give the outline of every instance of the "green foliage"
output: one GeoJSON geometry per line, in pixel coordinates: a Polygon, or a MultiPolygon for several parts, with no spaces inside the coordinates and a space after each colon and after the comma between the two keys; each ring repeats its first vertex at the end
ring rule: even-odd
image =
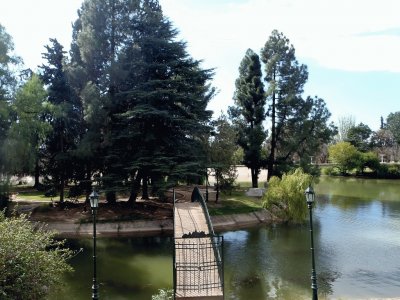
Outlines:
{"type": "MultiPolygon", "coordinates": [[[[0,150],[5,151],[2,149],[6,138],[8,130],[11,124],[12,118],[10,103],[13,97],[17,84],[17,68],[21,60],[21,59],[13,54],[14,46],[12,38],[6,31],[4,27],[0,23],[0,150]]],[[[3,173],[4,171],[4,166],[8,161],[6,154],[8,153],[1,153],[0,158],[0,168],[3,173]]]]}
{"type": "Polygon", "coordinates": [[[106,189],[108,201],[113,200],[118,186],[131,190],[130,201],[134,201],[140,189],[144,198],[148,197],[148,182],[151,182],[153,192],[159,194],[170,185],[179,180],[190,178],[199,179],[204,173],[206,158],[200,139],[210,131],[208,125],[212,112],[207,110],[207,104],[214,94],[214,90],[209,84],[214,71],[202,69],[198,60],[192,59],[186,50],[186,45],[177,39],[177,31],[163,14],[158,1],[154,0],[130,1],[126,0],[114,1],[88,0],[84,2],[79,12],[79,18],[75,21],[71,51],[71,81],[83,102],[86,130],[77,152],[83,156],[86,167],[86,177],[90,180],[92,173],[102,173],[101,182],[106,189]],[[97,108],[101,113],[99,118],[94,114],[97,108]]]}
{"type": "Polygon", "coordinates": [[[348,142],[339,142],[329,146],[328,150],[330,159],[336,164],[342,174],[345,174],[353,169],[358,167],[360,164],[360,152],[352,145],[348,142]]]}
{"type": "Polygon", "coordinates": [[[21,58],[15,55],[14,54],[14,44],[11,36],[7,33],[5,28],[0,24],[0,79],[0,103],[6,100],[10,100],[17,84],[17,79],[16,75],[17,67],[21,62],[21,58]]]}
{"type": "Polygon", "coordinates": [[[376,153],[372,152],[368,152],[364,153],[360,153],[360,163],[359,168],[363,174],[366,168],[369,168],[371,171],[376,172],[380,168],[380,164],[379,159],[376,153]]]}
{"type": "MultiPolygon", "coordinates": [[[[330,159],[334,162],[342,175],[347,173],[354,169],[358,169],[358,171],[364,174],[364,172],[367,168],[373,172],[377,172],[380,168],[380,163],[376,153],[372,152],[361,152],[357,150],[355,146],[354,146],[348,142],[339,142],[333,145],[330,145],[328,150],[330,159]]],[[[332,173],[328,175],[336,175],[332,171],[332,173]]]]}
{"type": "Polygon", "coordinates": [[[332,123],[328,124],[330,114],[323,99],[316,97],[302,97],[303,87],[308,78],[307,65],[299,64],[296,59],[294,47],[290,43],[289,39],[274,29],[261,52],[261,58],[265,65],[265,80],[268,85],[267,96],[269,103],[268,115],[271,119],[271,126],[269,139],[268,176],[279,174],[279,170],[285,170],[287,166],[294,168],[291,162],[295,156],[302,158],[313,156],[318,152],[321,145],[330,141],[331,137],[336,133],[336,129],[332,123]]]}
{"type": "Polygon", "coordinates": [[[158,294],[154,295],[152,295],[152,300],[170,300],[174,299],[173,294],[173,290],[171,289],[159,289],[158,294]]]}
{"type": "Polygon", "coordinates": [[[386,128],[392,132],[397,143],[400,144],[400,110],[399,112],[391,113],[388,116],[386,120],[386,128]]]}
{"type": "Polygon", "coordinates": [[[400,179],[400,165],[394,164],[381,164],[379,168],[377,170],[377,176],[378,178],[391,179],[400,179]]]}
{"type": "Polygon", "coordinates": [[[292,172],[285,174],[280,178],[275,176],[271,177],[268,183],[267,191],[263,199],[263,206],[279,216],[283,220],[293,223],[301,223],[307,218],[307,207],[304,194],[305,189],[312,183],[312,176],[303,172],[303,171],[300,167],[292,172]]]}
{"type": "Polygon", "coordinates": [[[27,300],[35,300],[44,299],[49,292],[58,289],[62,286],[64,273],[72,271],[71,267],[66,263],[73,253],[68,249],[64,248],[64,242],[55,240],[54,234],[46,230],[45,226],[41,225],[33,225],[24,214],[19,217],[5,218],[4,213],[0,213],[0,243],[1,247],[0,256],[0,298],[6,300],[12,300],[16,299],[27,300]]]}
{"type": "Polygon", "coordinates": [[[48,102],[52,105],[52,110],[46,118],[52,130],[47,136],[46,140],[43,146],[43,158],[44,172],[48,181],[53,185],[58,188],[60,195],[60,202],[64,201],[64,187],[67,180],[72,179],[81,166],[77,166],[74,153],[80,140],[81,133],[83,133],[82,122],[82,104],[73,89],[69,81],[65,65],[65,52],[62,45],[55,39],[50,39],[51,45],[46,46],[46,52],[42,55],[46,62],[42,66],[41,79],[48,87],[48,102]]]}
{"type": "Polygon", "coordinates": [[[7,158],[7,164],[6,168],[10,174],[32,174],[39,159],[39,149],[43,144],[44,140],[51,130],[51,126],[44,120],[49,111],[46,99],[47,94],[40,79],[36,74],[32,74],[31,78],[22,86],[18,89],[14,100],[11,107],[15,118],[8,132],[7,138],[4,147],[5,154],[7,158]]]}
{"type": "Polygon", "coordinates": [[[243,164],[244,156],[244,152],[242,148],[241,147],[237,147],[237,148],[233,154],[232,160],[234,165],[239,165],[243,164]]]}
{"type": "Polygon", "coordinates": [[[329,166],[325,167],[321,169],[321,173],[324,175],[336,176],[340,175],[340,171],[337,167],[333,166],[329,166]]]}
{"type": "Polygon", "coordinates": [[[346,141],[350,142],[350,143],[356,147],[359,151],[364,152],[368,151],[370,148],[370,143],[369,139],[372,133],[372,131],[369,127],[369,126],[362,123],[361,123],[356,126],[352,127],[348,129],[346,141]]]}
{"type": "Polygon", "coordinates": [[[221,115],[218,119],[212,122],[212,126],[215,128],[209,141],[209,147],[208,151],[209,161],[209,168],[211,168],[217,181],[217,189],[220,189],[224,191],[231,191],[233,188],[233,184],[237,177],[237,173],[235,167],[235,153],[239,148],[236,144],[236,133],[233,126],[228,121],[225,115],[221,115]]]}
{"type": "Polygon", "coordinates": [[[242,148],[244,153],[243,158],[243,162],[247,167],[251,169],[253,187],[258,187],[258,177],[261,168],[265,163],[265,158],[262,157],[262,145],[266,136],[263,126],[263,122],[265,119],[265,107],[266,101],[262,79],[261,65],[258,55],[250,49],[248,49],[245,56],[241,62],[239,69],[239,77],[236,81],[236,88],[234,96],[235,107],[230,107],[230,116],[236,125],[238,132],[238,145],[242,148]]]}

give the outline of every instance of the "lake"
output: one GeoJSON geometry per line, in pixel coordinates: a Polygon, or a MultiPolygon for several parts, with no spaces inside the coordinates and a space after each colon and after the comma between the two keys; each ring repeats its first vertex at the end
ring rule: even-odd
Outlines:
{"type": "MultiPolygon", "coordinates": [[[[314,236],[317,274],[320,299],[354,299],[400,297],[400,181],[323,177],[315,187],[317,205],[314,211],[314,236]]],[[[264,226],[243,230],[224,232],[225,299],[311,299],[310,278],[311,268],[309,231],[308,224],[285,226],[287,225],[264,226]]],[[[98,279],[100,283],[100,299],[149,299],[160,288],[172,288],[172,238],[164,237],[119,238],[98,238],[98,279]]],[[[66,277],[67,288],[61,294],[53,295],[53,299],[91,299],[92,258],[92,240],[88,239],[68,240],[70,246],[76,249],[83,249],[71,261],[76,272],[66,277]]]]}

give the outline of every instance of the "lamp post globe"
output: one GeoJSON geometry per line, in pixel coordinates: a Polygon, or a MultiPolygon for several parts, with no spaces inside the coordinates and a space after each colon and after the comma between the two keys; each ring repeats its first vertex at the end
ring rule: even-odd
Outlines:
{"type": "Polygon", "coordinates": [[[313,229],[312,208],[313,204],[315,200],[315,194],[313,189],[310,184],[305,191],[306,202],[309,210],[310,231],[311,245],[311,250],[312,268],[311,277],[312,299],[314,300],[318,300],[318,295],[317,291],[318,289],[317,284],[317,280],[315,266],[314,250],[313,229]]]}
{"type": "Polygon", "coordinates": [[[93,273],[92,294],[92,300],[97,300],[99,299],[98,290],[97,278],[96,257],[96,215],[98,207],[99,201],[99,194],[94,190],[93,190],[89,197],[92,212],[93,220],[93,273]]]}
{"type": "Polygon", "coordinates": [[[315,194],[313,188],[310,186],[309,185],[305,191],[306,201],[309,209],[311,208],[310,206],[314,203],[315,199],[315,194]]]}
{"type": "Polygon", "coordinates": [[[98,207],[99,198],[99,194],[94,190],[93,190],[89,197],[90,203],[90,205],[92,209],[92,211],[97,209],[98,207]]]}

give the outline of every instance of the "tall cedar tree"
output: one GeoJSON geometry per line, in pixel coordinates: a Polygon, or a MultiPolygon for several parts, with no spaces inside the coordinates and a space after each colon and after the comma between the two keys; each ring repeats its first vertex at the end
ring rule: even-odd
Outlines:
{"type": "Polygon", "coordinates": [[[296,157],[300,159],[300,165],[306,165],[310,160],[310,155],[314,155],[320,146],[330,140],[332,135],[335,131],[333,124],[327,124],[330,114],[323,99],[317,97],[302,99],[301,95],[308,76],[307,67],[298,63],[295,57],[295,50],[284,35],[274,30],[261,52],[261,58],[265,65],[265,80],[268,85],[267,99],[269,103],[268,115],[271,120],[271,129],[268,161],[267,165],[269,178],[274,175],[286,171],[296,157]]]}
{"type": "Polygon", "coordinates": [[[170,21],[165,18],[157,1],[141,1],[137,24],[132,27],[135,32],[136,38],[131,46],[123,48],[125,56],[127,77],[121,89],[121,94],[127,96],[119,98],[116,116],[119,122],[115,123],[125,129],[118,135],[114,135],[118,146],[116,150],[124,152],[128,146],[131,150],[126,157],[125,165],[131,174],[132,184],[130,201],[134,201],[138,191],[139,182],[142,181],[143,198],[148,198],[147,185],[148,180],[152,183],[153,192],[162,192],[168,184],[173,184],[179,179],[185,179],[202,174],[205,166],[205,156],[202,150],[200,137],[206,133],[209,129],[206,125],[211,117],[211,111],[206,110],[206,106],[213,95],[214,91],[207,83],[212,77],[212,70],[201,70],[199,61],[194,60],[187,54],[184,43],[176,40],[177,31],[173,29],[170,21]],[[169,182],[164,181],[168,177],[169,182]]]}
{"type": "Polygon", "coordinates": [[[148,181],[156,190],[165,186],[165,178],[172,180],[199,173],[199,163],[203,156],[199,151],[199,134],[210,129],[206,125],[211,116],[211,112],[205,109],[214,92],[206,83],[211,79],[212,71],[200,69],[198,61],[191,59],[185,49],[185,44],[176,40],[176,31],[164,16],[158,2],[153,0],[112,0],[108,1],[86,0],[79,12],[79,19],[75,22],[71,55],[76,78],[81,77],[85,83],[77,87],[88,113],[96,100],[104,113],[102,127],[92,126],[89,117],[87,121],[88,132],[94,133],[96,128],[101,134],[97,136],[99,155],[95,159],[102,162],[103,184],[108,191],[108,200],[115,200],[114,193],[119,186],[125,188],[129,183],[131,192],[130,201],[134,201],[142,184],[142,198],[148,198],[148,181]]]}
{"type": "Polygon", "coordinates": [[[263,123],[266,117],[264,108],[266,101],[262,79],[261,64],[258,56],[253,50],[248,49],[245,56],[241,62],[239,69],[239,77],[236,81],[236,90],[234,96],[236,107],[231,107],[230,112],[231,116],[238,128],[238,144],[244,149],[244,163],[251,171],[252,187],[258,187],[258,177],[261,167],[265,164],[262,155],[262,145],[265,140],[266,136],[263,126],[263,123]]]}
{"type": "MultiPolygon", "coordinates": [[[[7,135],[7,132],[11,124],[11,120],[12,118],[10,108],[10,104],[13,97],[17,81],[16,76],[14,71],[16,67],[21,61],[19,57],[13,55],[14,45],[11,36],[6,31],[4,27],[0,24],[0,148],[2,148],[7,135]]],[[[0,157],[0,172],[5,172],[4,165],[7,161],[7,153],[4,149],[0,149],[4,152],[0,157]]]]}
{"type": "Polygon", "coordinates": [[[71,48],[70,80],[74,89],[81,99],[83,104],[85,133],[77,151],[82,164],[86,185],[86,195],[90,193],[90,181],[96,173],[103,174],[103,184],[108,202],[115,202],[116,187],[119,183],[115,179],[115,163],[119,157],[109,155],[112,151],[112,133],[113,113],[115,102],[115,96],[118,92],[118,85],[117,78],[124,75],[121,65],[117,63],[122,47],[132,39],[132,32],[129,25],[134,23],[137,17],[138,1],[114,0],[105,1],[99,0],[85,0],[78,12],[78,17],[73,26],[73,37],[71,48]]]}
{"type": "Polygon", "coordinates": [[[62,45],[55,39],[50,39],[51,46],[46,46],[47,53],[43,53],[43,57],[47,62],[41,66],[41,79],[48,87],[48,101],[52,106],[52,113],[48,115],[47,120],[53,128],[45,143],[45,172],[55,186],[58,187],[60,195],[60,202],[64,202],[64,190],[66,182],[73,177],[75,172],[74,163],[75,159],[74,152],[79,141],[81,130],[82,107],[80,102],[69,85],[66,72],[64,68],[65,52],[62,45]]]}

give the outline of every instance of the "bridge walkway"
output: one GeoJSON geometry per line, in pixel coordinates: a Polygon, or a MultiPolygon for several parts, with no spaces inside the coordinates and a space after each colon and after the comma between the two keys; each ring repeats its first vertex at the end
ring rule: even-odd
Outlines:
{"type": "Polygon", "coordinates": [[[217,300],[224,299],[223,294],[223,272],[221,255],[222,245],[222,237],[215,236],[212,229],[207,221],[208,212],[204,210],[203,205],[199,202],[174,203],[174,235],[175,239],[174,268],[174,281],[175,299],[186,300],[217,300]]]}

